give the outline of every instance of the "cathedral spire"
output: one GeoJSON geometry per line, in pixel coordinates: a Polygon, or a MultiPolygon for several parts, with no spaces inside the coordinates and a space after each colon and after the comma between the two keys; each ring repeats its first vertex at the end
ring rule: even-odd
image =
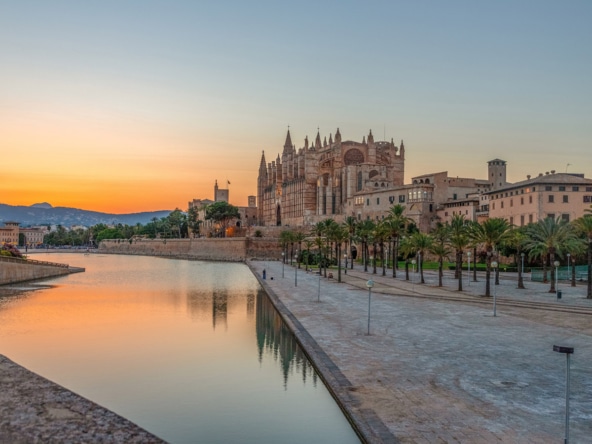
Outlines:
{"type": "Polygon", "coordinates": [[[315,141],[315,147],[316,149],[320,149],[322,146],[321,141],[320,132],[318,129],[317,134],[315,141]]]}
{"type": "Polygon", "coordinates": [[[261,161],[260,162],[259,173],[264,175],[266,171],[266,162],[265,158],[264,151],[262,151],[261,161]]]}
{"type": "Polygon", "coordinates": [[[288,129],[285,143],[283,153],[290,153],[293,149],[293,145],[291,139],[290,130],[288,129]]]}

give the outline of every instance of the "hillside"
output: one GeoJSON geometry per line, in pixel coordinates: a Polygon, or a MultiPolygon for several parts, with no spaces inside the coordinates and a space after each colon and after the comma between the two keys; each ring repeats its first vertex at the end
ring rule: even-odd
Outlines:
{"type": "Polygon", "coordinates": [[[149,222],[154,218],[161,218],[169,215],[172,210],[166,210],[125,214],[112,214],[65,207],[53,207],[47,203],[43,203],[30,206],[13,206],[4,204],[0,204],[0,224],[10,221],[14,221],[18,222],[23,226],[29,226],[45,224],[56,225],[61,225],[68,227],[75,225],[92,226],[101,223],[110,225],[119,223],[130,225],[134,225],[138,223],[145,224],[149,222]]]}

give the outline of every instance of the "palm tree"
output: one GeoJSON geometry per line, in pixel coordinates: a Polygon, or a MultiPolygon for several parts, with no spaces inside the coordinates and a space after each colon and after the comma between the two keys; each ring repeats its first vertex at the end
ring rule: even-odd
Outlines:
{"type": "Polygon", "coordinates": [[[367,266],[368,260],[368,243],[372,240],[375,227],[374,221],[370,220],[363,220],[358,226],[358,234],[362,242],[362,251],[364,267],[364,271],[367,272],[368,270],[367,266]]]}
{"type": "MultiPolygon", "coordinates": [[[[347,253],[351,256],[352,246],[353,239],[355,235],[358,222],[357,222],[356,218],[352,216],[347,216],[343,224],[348,233],[348,244],[349,248],[347,253]]],[[[353,263],[354,261],[352,256],[351,265],[351,269],[353,269],[353,263]]]]}
{"type": "Polygon", "coordinates": [[[294,231],[292,237],[293,241],[298,244],[297,256],[298,268],[300,268],[300,256],[302,253],[302,242],[306,237],[305,233],[304,233],[300,231],[294,231]]]}
{"type": "Polygon", "coordinates": [[[323,237],[325,233],[325,223],[322,221],[315,223],[310,233],[315,236],[315,245],[317,246],[319,254],[319,273],[321,273],[323,268],[323,237]]]}
{"type": "Polygon", "coordinates": [[[411,237],[407,235],[407,236],[401,238],[400,247],[400,251],[405,260],[405,281],[409,281],[410,277],[409,276],[409,258],[414,255],[416,251],[411,241],[411,237]]]}
{"type": "Polygon", "coordinates": [[[449,255],[451,251],[447,246],[448,240],[449,231],[449,227],[440,224],[432,234],[433,242],[431,247],[430,252],[438,257],[438,286],[441,287],[443,286],[443,258],[449,255]]]}
{"type": "Polygon", "coordinates": [[[427,234],[419,232],[416,232],[411,236],[410,241],[412,247],[419,254],[418,268],[420,275],[420,283],[423,284],[425,283],[423,271],[423,264],[426,251],[430,250],[432,246],[433,240],[431,236],[427,234]]]}
{"type": "Polygon", "coordinates": [[[552,293],[556,292],[555,285],[555,255],[562,257],[567,245],[575,240],[575,233],[572,225],[559,217],[555,219],[548,217],[528,226],[527,229],[528,239],[526,242],[526,248],[532,253],[542,256],[543,253],[548,254],[550,259],[551,271],[550,287],[549,292],[552,293]]]}
{"type": "Polygon", "coordinates": [[[517,263],[518,275],[518,289],[524,289],[523,272],[521,265],[521,260],[524,254],[524,252],[528,238],[526,231],[526,227],[517,227],[511,229],[507,238],[504,243],[511,248],[514,254],[515,260],[516,265],[517,263]]]}
{"type": "Polygon", "coordinates": [[[389,233],[388,229],[382,221],[376,226],[375,233],[375,240],[378,244],[380,248],[380,254],[382,266],[382,275],[385,276],[386,274],[386,270],[385,249],[385,242],[389,237],[389,233]]]}
{"type": "Polygon", "coordinates": [[[490,287],[491,265],[493,253],[496,245],[500,245],[504,241],[511,226],[510,226],[509,222],[502,218],[490,218],[479,224],[474,224],[470,225],[469,235],[471,240],[476,244],[482,244],[487,254],[486,267],[486,280],[485,297],[491,297],[490,287]]]}
{"type": "Polygon", "coordinates": [[[391,207],[385,220],[388,229],[393,242],[392,254],[393,266],[393,272],[392,276],[396,277],[397,262],[400,238],[406,227],[412,220],[404,215],[405,206],[398,204],[391,207]]]}
{"type": "Polygon", "coordinates": [[[463,291],[462,282],[462,266],[464,250],[468,246],[470,245],[471,240],[469,236],[469,231],[466,219],[465,219],[464,215],[454,215],[448,227],[448,242],[451,247],[455,249],[455,276],[458,280],[458,291],[463,291]]]}
{"type": "Polygon", "coordinates": [[[291,243],[292,239],[292,232],[289,230],[284,230],[280,232],[279,239],[280,244],[282,248],[282,259],[283,263],[286,263],[287,255],[287,246],[291,243]]]}
{"type": "Polygon", "coordinates": [[[577,219],[573,222],[576,229],[578,233],[582,234],[586,239],[585,241],[587,245],[587,299],[592,299],[592,215],[587,214],[582,217],[577,219]]]}

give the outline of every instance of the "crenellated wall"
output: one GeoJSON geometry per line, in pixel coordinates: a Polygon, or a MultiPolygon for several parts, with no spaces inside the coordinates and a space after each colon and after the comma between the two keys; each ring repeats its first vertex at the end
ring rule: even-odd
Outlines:
{"type": "Polygon", "coordinates": [[[196,239],[136,239],[132,241],[122,239],[102,241],[99,245],[99,251],[105,253],[150,255],[188,258],[201,260],[242,262],[248,259],[278,259],[281,254],[278,238],[198,238],[196,239]]]}

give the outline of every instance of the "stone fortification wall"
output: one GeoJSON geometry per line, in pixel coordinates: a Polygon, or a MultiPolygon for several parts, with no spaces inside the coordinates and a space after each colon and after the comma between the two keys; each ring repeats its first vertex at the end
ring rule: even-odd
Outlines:
{"type": "Polygon", "coordinates": [[[164,256],[216,261],[244,261],[248,259],[277,259],[280,254],[280,247],[277,239],[265,238],[225,238],[219,239],[203,238],[195,239],[136,239],[132,241],[126,240],[104,240],[99,245],[99,252],[119,254],[132,254],[164,256]]]}
{"type": "Polygon", "coordinates": [[[68,274],[73,271],[67,265],[46,263],[48,262],[29,261],[20,259],[4,258],[0,258],[0,285],[10,284],[39,279],[64,275],[68,274]]]}

